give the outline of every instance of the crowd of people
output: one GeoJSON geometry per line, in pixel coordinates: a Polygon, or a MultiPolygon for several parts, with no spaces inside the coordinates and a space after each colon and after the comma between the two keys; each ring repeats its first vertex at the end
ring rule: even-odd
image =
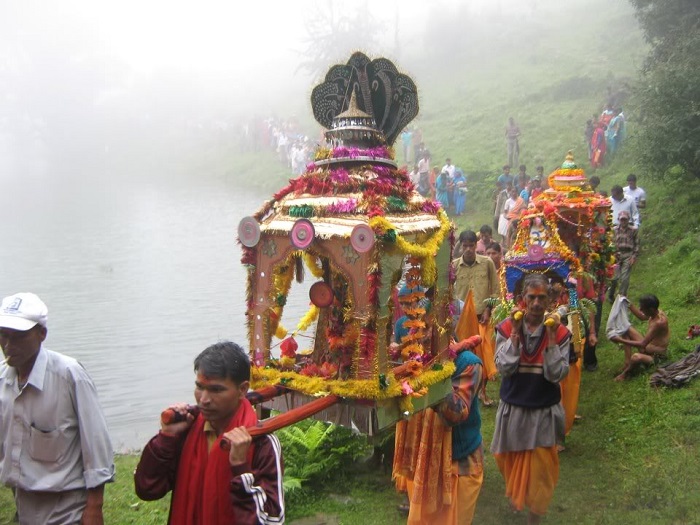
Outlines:
{"type": "Polygon", "coordinates": [[[507,164],[502,167],[502,172],[497,179],[494,195],[493,227],[501,237],[504,248],[508,249],[512,243],[512,238],[517,220],[523,210],[527,208],[531,201],[546,189],[543,185],[544,169],[540,164],[536,168],[536,176],[530,177],[527,173],[527,165],[521,164],[518,168],[518,172],[515,176],[511,174],[511,166],[507,164]]]}
{"type": "MultiPolygon", "coordinates": [[[[491,321],[492,307],[487,300],[500,297],[497,267],[500,263],[500,247],[490,240],[491,226],[483,225],[478,235],[472,230],[461,231],[459,238],[461,255],[452,261],[455,277],[455,300],[459,305],[454,337],[450,346],[456,353],[456,369],[452,378],[453,391],[435,410],[441,422],[451,428],[453,476],[449,503],[426,505],[416,496],[410,482],[407,488],[409,495],[408,524],[440,523],[451,524],[472,522],[484,477],[484,449],[481,433],[481,405],[491,405],[484,392],[486,382],[501,375],[500,400],[495,417],[496,423],[490,449],[505,483],[506,495],[514,511],[528,510],[528,523],[539,523],[551,501],[559,476],[559,455],[566,431],[566,415],[562,400],[564,389],[561,385],[569,373],[571,333],[559,319],[548,314],[556,296],[550,283],[542,274],[528,274],[522,282],[522,302],[512,309],[509,316],[494,327],[491,321]],[[478,337],[465,339],[460,331],[466,313],[476,318],[478,337]],[[488,257],[477,252],[492,252],[488,257]]],[[[400,334],[400,320],[395,331],[400,334]]],[[[421,433],[421,448],[424,443],[421,433]]]]}
{"type": "Polygon", "coordinates": [[[298,125],[295,120],[279,121],[273,118],[268,118],[263,123],[263,143],[267,145],[270,149],[274,150],[282,163],[296,176],[302,175],[306,169],[306,167],[312,160],[315,146],[306,134],[301,132],[298,125]]]}
{"type": "Polygon", "coordinates": [[[464,171],[453,164],[450,158],[446,159],[444,166],[440,169],[436,167],[430,168],[430,152],[426,149],[421,152],[421,158],[408,175],[417,190],[422,196],[439,201],[448,215],[453,216],[461,216],[466,212],[467,191],[467,180],[464,171]]]}
{"type": "MultiPolygon", "coordinates": [[[[552,499],[559,475],[559,454],[565,450],[564,442],[576,418],[581,369],[594,373],[598,367],[596,349],[602,322],[603,303],[606,297],[613,304],[605,328],[606,337],[623,348],[622,370],[614,379],[623,382],[641,366],[653,365],[666,357],[670,335],[668,319],[655,295],[642,295],[636,307],[627,297],[633,268],[640,255],[641,210],[646,206],[646,192],[637,185],[637,176],[631,172],[626,179],[627,185],[612,184],[608,193],[600,188],[600,178],[594,174],[589,180],[590,187],[600,196],[610,199],[616,262],[614,276],[601,292],[586,275],[577,280],[576,292],[579,299],[588,299],[595,307],[582,314],[584,348],[581,357],[573,353],[572,335],[567,326],[569,293],[565,287],[537,273],[525,275],[517,305],[506,319],[494,327],[490,322],[491,312],[487,299],[501,297],[497,275],[502,263],[502,254],[510,248],[521,212],[548,186],[543,166],[536,166],[536,176],[530,177],[524,164],[518,165],[517,175],[510,172],[520,153],[518,141],[520,130],[511,117],[506,131],[508,164],[504,165],[495,183],[493,225],[483,224],[478,233],[468,230],[461,233],[454,253],[455,297],[460,303],[473,302],[482,342],[457,351],[468,355],[453,377],[453,386],[459,399],[447,400],[436,409],[445,423],[453,427],[453,449],[466,452],[454,467],[459,474],[455,481],[460,488],[450,512],[426,516],[419,506],[409,509],[409,523],[427,523],[438,516],[446,523],[471,523],[483,478],[483,446],[473,437],[481,422],[479,407],[492,405],[484,385],[501,375],[500,398],[496,415],[496,426],[490,447],[505,482],[505,493],[515,511],[528,509],[528,523],[539,523],[552,499]],[[641,333],[630,323],[628,312],[649,324],[646,333],[641,333]]],[[[619,148],[624,137],[624,116],[621,109],[608,107],[592,127],[603,130],[605,145],[592,143],[590,160],[596,166],[602,165],[605,153],[612,154],[619,148]]],[[[435,195],[446,210],[452,204],[436,190],[435,195]]],[[[448,181],[451,162],[449,158],[443,170],[448,181]]]]}
{"type": "Polygon", "coordinates": [[[451,159],[447,158],[442,168],[430,166],[431,158],[428,149],[423,149],[420,154],[421,158],[409,173],[409,177],[413,183],[417,191],[423,196],[439,201],[448,215],[453,216],[461,216],[466,212],[467,192],[467,179],[463,170],[452,163],[451,159]]]}
{"type": "MultiPolygon", "coordinates": [[[[459,235],[460,255],[452,261],[455,277],[455,298],[460,301],[483,305],[476,311],[482,343],[462,350],[455,340],[459,363],[462,352],[469,355],[453,377],[453,387],[460,400],[448,399],[436,409],[446,424],[453,427],[453,449],[471,451],[455,468],[459,473],[458,482],[462,488],[445,523],[471,523],[483,479],[483,446],[472,436],[480,431],[481,414],[478,407],[491,405],[484,393],[484,383],[501,375],[500,400],[495,418],[496,424],[490,448],[505,483],[505,493],[515,511],[528,510],[528,524],[539,523],[549,507],[559,476],[559,454],[565,450],[564,443],[576,417],[580,379],[580,358],[573,350],[572,334],[567,326],[569,297],[566,288],[539,273],[530,273],[523,278],[518,301],[506,318],[495,326],[489,322],[491,314],[488,298],[500,297],[498,282],[494,277],[500,264],[501,246],[493,241],[491,227],[483,224],[478,234],[467,229],[459,235]],[[485,249],[487,256],[478,254],[485,249]]],[[[639,306],[632,305],[625,295],[617,295],[606,328],[608,338],[622,347],[625,355],[622,372],[614,379],[622,382],[640,366],[651,365],[666,357],[670,336],[668,320],[656,296],[648,294],[639,298],[639,306]],[[626,311],[649,323],[645,335],[635,329],[629,321],[626,311]]],[[[583,316],[585,345],[583,360],[596,365],[585,369],[595,371],[597,367],[595,355],[601,312],[599,308],[583,316]]],[[[637,232],[629,226],[630,216],[626,210],[620,210],[617,214],[616,240],[620,230],[637,232]]],[[[597,299],[585,277],[577,283],[577,297],[597,299]]],[[[423,511],[409,509],[409,523],[431,523],[423,511]]],[[[626,245],[621,239],[617,246],[618,253],[627,253],[639,248],[626,245]]]]}
{"type": "MultiPolygon", "coordinates": [[[[627,186],[615,184],[610,189],[611,216],[616,263],[613,276],[607,288],[607,297],[610,303],[614,302],[616,295],[627,296],[632,270],[638,259],[640,252],[639,231],[641,227],[642,219],[640,211],[646,207],[646,191],[638,186],[636,174],[630,173],[627,177],[627,186]]],[[[496,183],[493,219],[495,228],[500,238],[501,248],[506,251],[511,247],[520,212],[527,206],[529,201],[545,189],[542,166],[537,166],[537,176],[531,181],[525,173],[527,167],[521,166],[517,179],[510,176],[510,167],[506,165],[496,183]]],[[[605,297],[592,294],[584,295],[584,291],[580,291],[580,296],[594,300],[597,306],[597,313],[594,325],[599,329],[601,324],[602,303],[605,297]]],[[[586,370],[593,371],[597,368],[597,361],[595,357],[595,346],[584,354],[584,365],[586,370]]],[[[589,178],[589,183],[593,191],[604,197],[608,197],[608,192],[599,189],[600,178],[594,175],[589,178]]]]}
{"type": "Polygon", "coordinates": [[[302,128],[295,117],[283,119],[271,116],[267,118],[256,118],[246,121],[240,128],[238,134],[238,151],[255,153],[260,151],[267,150],[275,153],[282,165],[296,176],[303,174],[308,163],[312,161],[316,142],[321,141],[322,137],[314,141],[302,128]]]}
{"type": "Polygon", "coordinates": [[[408,165],[412,160],[413,166],[409,172],[409,176],[416,189],[422,196],[439,201],[448,215],[458,217],[463,215],[466,211],[467,195],[468,191],[466,174],[462,168],[455,166],[450,158],[446,158],[445,163],[442,167],[436,166],[431,166],[432,158],[430,151],[423,141],[422,131],[418,127],[404,130],[400,137],[402,149],[403,161],[408,165]]]}

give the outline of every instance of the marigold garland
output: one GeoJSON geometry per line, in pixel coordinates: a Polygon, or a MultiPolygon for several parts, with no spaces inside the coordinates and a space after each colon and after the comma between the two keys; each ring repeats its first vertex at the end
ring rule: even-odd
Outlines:
{"type": "MultiPolygon", "coordinates": [[[[404,347],[401,351],[401,356],[405,361],[413,357],[421,356],[424,354],[424,350],[422,344],[415,343],[411,343],[404,347]]],[[[403,337],[402,342],[406,341],[410,341],[414,337],[410,337],[414,334],[410,334],[403,337]]],[[[424,338],[421,333],[420,337],[415,338],[421,340],[424,338]]]]}
{"type": "MultiPolygon", "coordinates": [[[[441,209],[438,213],[438,219],[440,222],[440,228],[425,242],[421,244],[414,244],[407,241],[399,235],[396,235],[396,242],[397,246],[402,253],[421,258],[422,279],[425,286],[433,286],[437,277],[437,269],[435,261],[435,255],[450,229],[450,222],[445,212],[441,209]]],[[[389,220],[382,216],[377,216],[369,219],[369,226],[376,231],[383,231],[396,230],[396,228],[389,220]]]]}
{"type": "MultiPolygon", "coordinates": [[[[418,306],[417,307],[405,306],[403,309],[405,314],[412,317],[422,317],[426,312],[425,308],[418,306]]],[[[420,299],[414,298],[409,302],[414,302],[420,299]]],[[[423,293],[421,293],[420,300],[426,295],[423,293]]],[[[400,297],[402,303],[404,298],[405,297],[400,297]]],[[[411,297],[416,294],[410,294],[411,297]]]]}
{"type": "Polygon", "coordinates": [[[280,267],[274,276],[273,282],[273,286],[271,291],[275,306],[272,308],[273,314],[271,317],[272,324],[271,329],[272,333],[277,334],[277,333],[286,335],[287,331],[284,327],[280,327],[280,323],[284,306],[284,302],[276,300],[279,296],[286,298],[289,292],[294,274],[294,265],[291,264],[293,254],[289,256],[286,263],[280,267]]]}
{"type": "Polygon", "coordinates": [[[318,318],[319,312],[319,308],[315,305],[312,304],[307,312],[301,319],[297,325],[297,331],[303,331],[307,330],[310,325],[318,318]]]}
{"type": "Polygon", "coordinates": [[[318,265],[319,260],[316,256],[306,251],[301,253],[307,267],[310,271],[313,276],[317,278],[323,278],[323,269],[318,265]]]}
{"type": "Polygon", "coordinates": [[[251,366],[251,386],[254,390],[267,386],[284,383],[287,388],[311,396],[332,394],[351,399],[382,400],[401,396],[401,383],[407,380],[414,391],[419,391],[425,387],[429,387],[452,376],[455,370],[454,362],[449,361],[442,364],[442,368],[438,370],[428,369],[418,376],[405,378],[398,382],[392,374],[387,374],[386,381],[387,386],[383,388],[377,378],[340,380],[305,376],[293,371],[283,371],[273,368],[251,366]]]}

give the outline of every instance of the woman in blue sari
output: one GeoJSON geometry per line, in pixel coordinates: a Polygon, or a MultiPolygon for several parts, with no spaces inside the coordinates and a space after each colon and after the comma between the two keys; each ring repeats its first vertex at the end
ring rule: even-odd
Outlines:
{"type": "Polygon", "coordinates": [[[465,211],[467,188],[466,184],[467,182],[463,171],[460,167],[455,170],[455,175],[453,181],[455,191],[454,196],[454,200],[455,216],[461,216],[465,211]]]}
{"type": "Polygon", "coordinates": [[[624,118],[621,110],[615,110],[615,116],[611,119],[606,132],[606,137],[607,155],[613,155],[617,151],[620,145],[622,137],[622,130],[624,123],[624,118]]]}
{"type": "Polygon", "coordinates": [[[448,193],[450,181],[449,180],[449,175],[446,171],[442,171],[438,176],[436,180],[436,198],[441,204],[443,209],[446,213],[449,209],[449,202],[448,193]]]}

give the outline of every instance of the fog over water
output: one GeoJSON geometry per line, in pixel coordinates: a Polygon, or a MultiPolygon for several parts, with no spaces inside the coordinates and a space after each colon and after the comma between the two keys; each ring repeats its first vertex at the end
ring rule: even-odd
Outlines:
{"type": "MultiPolygon", "coordinates": [[[[207,345],[224,338],[246,344],[244,317],[245,279],[235,232],[241,218],[254,212],[269,195],[236,164],[241,134],[251,120],[270,117],[295,118],[305,133],[315,136],[320,130],[311,117],[308,96],[316,80],[336,61],[346,61],[353,50],[390,58],[418,83],[456,65],[443,40],[446,34],[475,46],[461,55],[471,61],[485,61],[514,36],[502,28],[518,26],[519,36],[540,33],[563,16],[559,0],[432,2],[405,1],[195,2],[154,0],[27,2],[17,0],[0,3],[0,296],[32,290],[49,304],[48,347],[80,359],[95,380],[118,450],[141,447],[156,430],[158,412],[171,402],[192,400],[192,359],[207,345]]],[[[305,286],[297,287],[284,313],[297,320],[308,305],[305,286]]],[[[290,174],[282,164],[273,174],[283,186],[290,174]]],[[[580,11],[585,1],[571,0],[580,11]]]]}
{"type": "MultiPolygon", "coordinates": [[[[194,188],[186,178],[157,184],[146,181],[95,181],[86,175],[58,178],[57,173],[49,170],[3,181],[3,190],[14,198],[4,200],[2,215],[13,220],[0,223],[2,283],[3,294],[32,290],[41,296],[49,306],[49,333],[46,346],[78,358],[89,371],[97,384],[113,437],[119,449],[140,447],[157,427],[157,413],[171,402],[192,400],[193,383],[192,360],[207,345],[224,338],[246,344],[244,305],[246,277],[235,240],[237,222],[264,198],[261,194],[220,179],[202,180],[194,188]]],[[[301,315],[307,301],[300,286],[290,304],[289,315],[301,315]]]]}

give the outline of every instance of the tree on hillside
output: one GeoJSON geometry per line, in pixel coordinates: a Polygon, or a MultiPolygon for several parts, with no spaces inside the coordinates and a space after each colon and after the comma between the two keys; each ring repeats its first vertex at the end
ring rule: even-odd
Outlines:
{"type": "Polygon", "coordinates": [[[696,0],[630,0],[637,10],[637,16],[652,48],[644,66],[642,80],[637,92],[642,126],[637,137],[642,164],[655,174],[662,175],[675,166],[679,166],[689,174],[700,179],[700,52],[700,2],[696,0]]]}

